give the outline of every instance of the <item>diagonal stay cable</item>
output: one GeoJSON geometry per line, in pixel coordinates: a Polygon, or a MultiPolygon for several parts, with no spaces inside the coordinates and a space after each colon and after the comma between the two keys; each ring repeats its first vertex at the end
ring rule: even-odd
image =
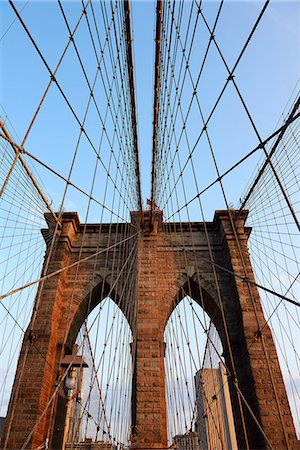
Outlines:
{"type": "Polygon", "coordinates": [[[216,267],[221,270],[226,272],[231,275],[241,280],[246,283],[257,287],[279,298],[297,306],[300,307],[300,302],[298,302],[277,292],[255,282],[255,281],[251,280],[248,278],[237,274],[229,269],[225,268],[225,267],[214,262],[209,260],[209,259],[202,256],[201,255],[201,259],[208,262],[215,267],[216,267]]]}
{"type": "MultiPolygon", "coordinates": [[[[176,211],[165,220],[170,219],[183,209],[187,207],[191,203],[212,187],[240,165],[244,162],[261,148],[261,144],[259,144],[254,148],[222,174],[204,188],[193,197],[189,200],[176,211]]],[[[285,123],[263,141],[263,145],[265,145],[271,140],[288,127],[292,123],[300,117],[300,112],[293,116],[294,117],[289,117],[285,123]]]]}
{"type": "MultiPolygon", "coordinates": [[[[59,83],[41,51],[33,37],[18,11],[12,0],[9,0],[9,2],[29,38],[37,52],[50,75],[57,87],[67,105],[80,128],[80,129],[85,136],[88,142],[92,148],[96,155],[98,155],[97,149],[95,147],[83,124],[79,118],[73,107],[70,102],[59,83]]],[[[99,160],[103,167],[107,173],[107,168],[101,158],[99,160]]]]}
{"type": "MultiPolygon", "coordinates": [[[[267,159],[266,159],[253,183],[249,189],[247,194],[244,199],[240,208],[239,215],[241,211],[245,206],[250,197],[268,165],[270,160],[274,154],[285,133],[287,129],[289,124],[293,122],[295,118],[299,117],[300,113],[296,114],[297,111],[300,105],[300,96],[299,96],[292,109],[285,124],[278,130],[280,134],[277,139],[270,152],[267,159]]],[[[265,141],[261,144],[259,144],[259,148],[260,146],[265,145],[265,141]]]]}
{"type": "Polygon", "coordinates": [[[48,279],[59,274],[60,273],[65,271],[95,257],[102,253],[106,252],[110,249],[116,247],[138,235],[141,232],[136,232],[136,233],[116,243],[111,245],[108,247],[79,260],[69,265],[48,274],[38,279],[28,283],[25,285],[4,294],[0,296],[0,300],[2,300],[20,291],[40,282],[48,279]]]}
{"type": "MultiPolygon", "coordinates": [[[[233,79],[233,76],[247,48],[263,16],[268,5],[269,0],[264,4],[264,5],[260,12],[260,13],[250,33],[249,34],[247,39],[241,50],[237,59],[233,67],[230,72],[230,76],[226,80],[226,81],[217,98],[202,128],[188,157],[182,167],[181,174],[184,172],[201,138],[205,132],[209,123],[213,116],[225,92],[230,80],[233,79]]],[[[182,130],[179,138],[178,145],[184,132],[184,130],[182,130]]],[[[174,185],[172,191],[169,196],[170,197],[174,189],[178,182],[178,179],[174,185]]],[[[199,79],[198,77],[195,88],[198,86],[199,79]]],[[[186,116],[184,123],[188,120],[186,116]]],[[[193,101],[193,97],[191,101],[193,101]]],[[[164,209],[164,207],[161,208],[164,209]]]]}
{"type": "MultiPolygon", "coordinates": [[[[14,161],[15,163],[19,159],[28,176],[33,184],[38,193],[56,221],[58,221],[58,219],[52,208],[50,204],[46,198],[30,170],[21,154],[20,150],[18,148],[13,142],[2,120],[0,118],[0,127],[3,131],[4,135],[7,139],[14,151],[16,155],[14,161]]],[[[0,197],[1,197],[7,184],[9,176],[13,170],[14,164],[13,164],[10,169],[6,179],[0,191],[0,197]]]]}
{"type": "MultiPolygon", "coordinates": [[[[90,94],[91,100],[95,107],[104,133],[114,156],[113,144],[108,133],[103,115],[102,115],[97,101],[94,94],[94,90],[95,84],[92,86],[90,82],[80,54],[76,43],[73,37],[72,41],[75,52],[82,72],[90,94]]],[[[70,36],[72,36],[70,26],[61,2],[62,1],[58,0],[58,3],[70,36]]],[[[108,171],[98,150],[97,157],[109,177],[110,177],[109,171],[108,171]]],[[[94,81],[96,84],[96,79],[98,75],[98,72],[101,73],[100,62],[96,52],[97,68],[97,74],[94,81]]],[[[110,109],[110,98],[108,98],[108,109],[110,109]]],[[[85,128],[85,124],[83,121],[81,129],[85,128]]],[[[114,82],[114,76],[113,74],[112,83],[114,82]]],[[[85,14],[86,19],[88,20],[87,14],[85,14]]],[[[112,96],[112,90],[110,94],[112,96]]],[[[117,171],[119,168],[117,165],[117,171]]],[[[95,152],[95,148],[93,147],[93,148],[95,152]]],[[[92,40],[92,34],[91,37],[92,40]]]]}
{"type": "Polygon", "coordinates": [[[160,72],[161,56],[160,47],[162,30],[163,12],[163,4],[162,0],[157,0],[156,9],[156,18],[155,59],[155,68],[154,95],[153,130],[152,157],[152,163],[151,186],[151,213],[150,222],[152,225],[153,219],[153,211],[155,207],[154,203],[155,199],[156,181],[157,146],[157,129],[158,125],[159,105],[160,79],[160,72]]]}
{"type": "MultiPolygon", "coordinates": [[[[26,150],[21,146],[15,143],[11,138],[0,133],[0,137],[8,141],[14,146],[22,153],[26,155],[48,170],[71,186],[73,187],[91,200],[98,204],[112,214],[123,221],[125,219],[119,215],[104,204],[88,193],[84,190],[68,179],[51,167],[42,161],[31,153],[26,150]]],[[[134,226],[133,224],[130,225],[134,226]]]]}
{"type": "MultiPolygon", "coordinates": [[[[31,431],[28,436],[21,449],[21,450],[25,449],[30,439],[38,425],[46,413],[49,407],[55,398],[55,397],[61,386],[69,371],[69,370],[73,363],[73,361],[76,357],[75,354],[70,362],[63,375],[60,379],[56,386],[54,391],[51,397],[47,403],[44,409],[40,415],[31,431]]],[[[131,251],[123,265],[122,269],[119,273],[114,283],[110,289],[108,296],[110,295],[126,267],[130,258],[135,247],[133,247],[131,251]]],[[[97,317],[96,316],[88,330],[89,333],[96,321],[97,317]]],[[[83,340],[79,347],[77,352],[79,351],[85,341],[83,340]]]]}
{"type": "MultiPolygon", "coordinates": [[[[214,36],[213,40],[217,50],[228,72],[228,81],[232,81],[238,96],[242,104],[261,146],[266,158],[266,166],[269,165],[270,166],[286,202],[293,218],[298,229],[300,232],[300,225],[298,219],[291,203],[271,160],[270,156],[267,152],[252,116],[238,87],[234,79],[233,72],[234,69],[230,71],[230,69],[218,44],[214,36]]],[[[202,15],[203,19],[209,31],[210,30],[209,26],[203,14],[202,15]]],[[[264,6],[263,11],[264,11],[268,4],[270,0],[267,0],[264,6]]],[[[297,111],[299,104],[297,101],[295,106],[297,111]]],[[[280,143],[280,135],[277,142],[280,143]]],[[[262,17],[262,13],[261,11],[260,17],[262,17]]],[[[274,151],[275,152],[277,145],[274,151]]]]}
{"type": "Polygon", "coordinates": [[[140,211],[142,209],[141,188],[140,176],[139,155],[138,141],[137,126],[137,117],[136,104],[135,91],[134,68],[133,54],[132,41],[132,32],[131,19],[130,4],[130,0],[124,0],[123,4],[125,17],[126,43],[127,68],[128,72],[130,94],[131,106],[131,111],[132,127],[134,144],[135,166],[135,170],[137,182],[138,202],[140,211]]]}
{"type": "MultiPolygon", "coordinates": [[[[202,113],[201,113],[202,119],[204,124],[203,116],[202,116],[202,113]]],[[[217,170],[218,173],[218,177],[220,174],[219,174],[219,171],[217,170]]],[[[251,123],[255,126],[251,120],[251,123]]],[[[206,134],[207,134],[207,130],[206,130],[206,134]]],[[[225,197],[225,200],[226,200],[226,197],[225,197]]],[[[228,205],[227,205],[227,208],[228,208],[228,205]]],[[[214,159],[214,161],[216,160],[214,159]]],[[[201,109],[200,112],[201,112],[201,109]]],[[[215,156],[213,155],[213,156],[215,156]]],[[[224,195],[225,196],[225,194],[224,195]]],[[[245,105],[244,105],[245,106],[245,105]]],[[[250,118],[250,117],[249,117],[250,118]]],[[[216,163],[215,163],[216,164],[216,163]]],[[[220,182],[221,183],[221,182],[220,182]]],[[[222,185],[222,184],[221,185],[222,185]]],[[[226,202],[227,203],[227,202],[226,202]]],[[[245,275],[246,275],[246,274],[245,275]]]]}
{"type": "MultiPolygon", "coordinates": [[[[182,55],[178,77],[178,82],[176,87],[174,69],[175,65],[177,50],[172,64],[171,65],[172,70],[168,98],[170,102],[171,88],[174,86],[175,91],[174,102],[169,114],[172,120],[173,117],[173,125],[171,119],[169,126],[169,132],[167,129],[167,110],[165,113],[165,125],[161,131],[163,138],[162,147],[164,146],[165,134],[167,133],[165,156],[161,164],[162,165],[161,172],[162,174],[167,168],[168,156],[170,155],[171,163],[170,171],[168,173],[168,178],[169,178],[179,146],[184,131],[182,131],[173,156],[171,154],[171,144],[172,138],[175,133],[175,126],[186,80],[187,71],[189,71],[189,64],[190,60],[200,12],[198,7],[197,9],[197,13],[189,49],[186,48],[187,36],[182,43],[179,30],[180,28],[180,23],[175,21],[174,11],[171,12],[171,28],[176,30],[176,40],[177,44],[180,44],[182,55]],[[181,75],[183,76],[181,81],[181,75]]],[[[198,86],[205,66],[211,45],[211,39],[209,39],[201,64],[197,79],[196,86],[198,86]]],[[[185,125],[189,116],[197,89],[194,87],[192,98],[188,106],[186,116],[182,123],[185,125]]],[[[213,30],[215,30],[219,20],[223,2],[221,2],[213,25],[213,30]]],[[[160,200],[158,198],[156,203],[160,204],[160,200]]],[[[163,196],[164,190],[160,195],[163,196]]]]}
{"type": "MultiPolygon", "coordinates": [[[[44,92],[36,110],[32,119],[29,125],[22,141],[21,146],[25,146],[24,145],[27,139],[40,110],[49,90],[54,79],[54,77],[51,77],[49,82],[44,92]]],[[[91,0],[87,0],[86,6],[84,5],[82,13],[70,36],[70,37],[63,51],[54,71],[53,74],[55,76],[65,56],[69,46],[84,14],[88,5],[91,0]]],[[[11,175],[21,155],[17,152],[15,158],[7,175],[3,185],[1,189],[0,196],[1,197],[5,189],[11,175]]],[[[22,12],[24,7],[19,11],[22,12]]]]}

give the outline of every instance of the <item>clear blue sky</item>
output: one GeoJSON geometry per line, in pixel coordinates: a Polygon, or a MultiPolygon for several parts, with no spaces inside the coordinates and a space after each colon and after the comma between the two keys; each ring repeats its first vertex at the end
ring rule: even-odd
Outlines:
{"type": "MultiPolygon", "coordinates": [[[[235,79],[247,103],[261,136],[265,138],[280,125],[279,120],[300,77],[300,1],[284,2],[272,1],[269,6],[237,70],[235,79]]],[[[2,117],[10,120],[9,128],[17,142],[21,141],[49,80],[49,75],[21,26],[15,19],[14,12],[8,2],[0,0],[0,100],[2,117]]],[[[155,3],[151,1],[133,1],[132,5],[137,107],[143,202],[150,194],[152,136],[155,3]]],[[[53,84],[26,143],[25,148],[66,177],[79,133],[78,126],[53,84]]],[[[226,170],[259,143],[231,86],[219,106],[210,125],[209,130],[221,172],[226,170]]],[[[68,33],[56,1],[24,2],[19,1],[15,4],[20,11],[24,6],[22,17],[35,38],[51,68],[54,68],[68,39],[68,33]]],[[[264,3],[255,1],[225,2],[215,36],[230,66],[233,65],[264,3]]],[[[73,49],[71,47],[58,73],[58,79],[81,119],[89,96],[73,49]]],[[[199,93],[205,116],[209,113],[227,77],[227,72],[213,48],[203,75],[199,93]]],[[[256,167],[259,153],[223,181],[229,201],[236,205],[256,167]]],[[[72,178],[73,182],[89,192],[94,161],[83,142],[80,147],[72,178]]],[[[206,143],[202,143],[194,157],[200,189],[216,178],[206,143]]],[[[34,165],[56,209],[60,205],[64,183],[39,166],[34,165]]],[[[76,35],[76,41],[83,56],[88,75],[92,78],[95,68],[91,46],[85,29],[82,25],[76,35]]],[[[211,220],[214,210],[224,208],[224,202],[218,186],[203,197],[206,219],[211,220]]],[[[85,218],[87,203],[85,198],[73,189],[69,189],[65,209],[79,212],[82,222],[85,218]]],[[[63,5],[73,28],[82,10],[81,2],[65,1],[63,5]]],[[[93,110],[86,128],[96,143],[99,136],[99,124],[93,110]]],[[[219,2],[208,1],[203,3],[203,11],[212,25],[219,2]]],[[[208,38],[204,31],[199,37],[199,60],[195,54],[192,64],[195,72],[208,38]]],[[[201,128],[199,117],[195,114],[190,131],[191,140],[195,139],[201,128]]],[[[195,194],[195,187],[187,172],[185,179],[189,199],[195,194]]],[[[103,178],[99,177],[95,197],[101,200],[103,196],[103,178]]],[[[99,221],[99,211],[92,209],[87,221],[99,221]]],[[[191,207],[191,220],[201,220],[198,209],[191,207]]],[[[99,104],[103,94],[99,91],[99,104]]]]}
{"type": "MultiPolygon", "coordinates": [[[[300,69],[299,48],[300,2],[274,2],[270,4],[236,73],[236,80],[254,118],[262,137],[267,137],[275,128],[279,118],[299,77],[300,69]]],[[[0,42],[1,68],[1,104],[21,139],[50,77],[17,20],[0,42]]],[[[132,7],[139,138],[143,200],[150,195],[150,183],[152,131],[154,28],[154,3],[133,1],[132,7]]],[[[26,148],[66,176],[71,156],[78,134],[78,128],[53,85],[26,144],[26,148]]],[[[210,133],[215,147],[220,168],[224,170],[258,143],[231,87],[221,103],[211,123],[210,133]]],[[[56,2],[33,2],[28,3],[21,14],[53,69],[67,40],[67,31],[56,2]]],[[[224,6],[216,33],[216,37],[231,67],[232,66],[262,6],[262,2],[235,2],[227,1],[224,6]]],[[[71,49],[59,72],[58,78],[81,117],[87,97],[83,79],[75,59],[74,51],[71,49]]],[[[213,49],[201,84],[201,95],[204,113],[209,112],[227,75],[217,53],[213,49]]],[[[236,203],[252,172],[255,158],[240,169],[237,176],[231,177],[224,181],[231,202],[236,203]]],[[[62,185],[49,174],[42,172],[42,177],[54,202],[59,205],[62,185]]],[[[7,2],[1,2],[1,36],[14,19],[14,13],[7,2]]],[[[209,157],[204,156],[199,162],[199,168],[204,174],[202,187],[215,177],[209,157]]],[[[68,2],[63,3],[70,21],[74,24],[81,10],[81,2],[68,2]]],[[[218,2],[204,2],[203,10],[212,24],[218,2]]],[[[83,173],[75,168],[73,181],[88,189],[88,182],[83,173]]],[[[68,199],[67,208],[81,210],[81,199],[74,193],[68,199]]],[[[89,45],[84,57],[88,73],[92,75],[91,50],[89,45]]],[[[78,29],[78,43],[80,50],[84,48],[84,29],[78,29]]],[[[24,6],[24,2],[16,2],[19,10],[24,6]]],[[[96,135],[95,127],[91,128],[92,137],[96,135]]],[[[195,121],[195,136],[197,133],[197,117],[195,121]]],[[[199,50],[207,43],[199,43],[199,50]]],[[[214,200],[212,208],[219,208],[214,200]]],[[[212,191],[213,199],[217,193],[212,191]]]]}

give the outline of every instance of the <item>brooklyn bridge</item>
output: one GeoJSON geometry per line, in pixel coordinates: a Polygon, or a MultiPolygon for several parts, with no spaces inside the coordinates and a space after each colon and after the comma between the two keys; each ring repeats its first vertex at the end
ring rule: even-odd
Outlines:
{"type": "Polygon", "coordinates": [[[299,261],[300,75],[299,42],[300,5],[296,2],[164,1],[95,0],[38,2],[8,0],[0,5],[3,12],[0,39],[2,77],[0,135],[0,282],[0,449],[121,450],[213,450],[300,449],[300,336],[299,261]]]}

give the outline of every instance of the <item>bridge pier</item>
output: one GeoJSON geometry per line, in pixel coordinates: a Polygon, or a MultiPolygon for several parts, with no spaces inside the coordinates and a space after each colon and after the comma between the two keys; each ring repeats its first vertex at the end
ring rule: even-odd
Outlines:
{"type": "Polygon", "coordinates": [[[174,266],[169,254],[159,251],[160,246],[165,244],[157,230],[161,225],[162,216],[156,217],[160,222],[155,221],[154,230],[150,230],[150,210],[143,215],[143,234],[139,240],[138,256],[136,322],[136,356],[135,360],[136,368],[135,416],[134,433],[134,446],[140,449],[161,448],[167,448],[167,424],[166,409],[164,355],[165,351],[164,336],[166,305],[170,304],[176,292],[174,288],[174,266]],[[173,296],[172,291],[168,293],[168,302],[165,298],[167,292],[173,281],[173,296]]]}
{"type": "MultiPolygon", "coordinates": [[[[238,275],[254,279],[247,246],[250,230],[245,227],[246,211],[237,218],[235,211],[231,213],[236,225],[234,230],[229,211],[217,211],[213,223],[163,223],[161,211],[154,211],[154,227],[150,227],[149,212],[145,211],[141,220],[139,213],[132,213],[132,223],[143,225],[138,240],[137,266],[133,269],[136,275],[135,303],[130,312],[123,301],[118,302],[125,280],[121,276],[120,287],[111,293],[107,280],[114,285],[113,261],[104,254],[98,257],[96,271],[92,259],[80,264],[77,279],[74,267],[46,281],[42,290],[36,320],[31,334],[24,339],[4,432],[5,449],[20,449],[30,435],[26,448],[34,449],[41,445],[50,437],[50,448],[60,448],[59,429],[63,428],[63,412],[60,401],[51,402],[58,381],[53,370],[49,370],[49,364],[57,369],[61,357],[71,350],[81,325],[89,313],[109,292],[126,316],[133,334],[132,356],[134,365],[132,407],[132,448],[141,449],[167,448],[167,419],[165,389],[164,348],[164,330],[171,313],[187,294],[202,306],[217,328],[223,345],[225,361],[230,372],[229,383],[236,432],[239,449],[266,449],[270,446],[275,450],[295,450],[299,448],[287,397],[271,332],[265,321],[257,289],[219,268],[224,267],[238,275]],[[206,231],[214,260],[220,267],[215,266],[216,274],[210,262],[206,231]],[[51,415],[56,418],[56,429],[51,424],[51,415]]],[[[79,260],[79,248],[83,248],[81,259],[96,252],[99,245],[106,249],[109,225],[80,224],[76,213],[64,213],[63,226],[50,262],[50,272],[79,260]]],[[[131,235],[127,224],[113,224],[111,231],[111,245],[131,235]]],[[[133,247],[128,244],[127,253],[133,247]]]]}

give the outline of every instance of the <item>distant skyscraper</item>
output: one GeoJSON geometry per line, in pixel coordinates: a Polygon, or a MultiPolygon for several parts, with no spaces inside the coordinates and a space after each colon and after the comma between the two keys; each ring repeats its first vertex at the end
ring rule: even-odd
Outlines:
{"type": "Polygon", "coordinates": [[[76,443],[67,443],[65,447],[65,450],[116,450],[117,447],[110,442],[99,441],[93,442],[92,438],[86,438],[85,441],[80,442],[76,443]]]}
{"type": "Polygon", "coordinates": [[[202,450],[202,448],[200,444],[200,436],[198,432],[194,432],[190,431],[191,432],[188,432],[183,435],[176,435],[173,439],[174,444],[176,444],[176,448],[179,450],[202,450]]]}
{"type": "Polygon", "coordinates": [[[201,450],[238,450],[235,430],[229,388],[225,370],[223,365],[220,362],[218,368],[204,368],[198,371],[195,376],[195,381],[197,400],[196,399],[197,409],[197,417],[195,429],[199,434],[201,445],[201,450]]]}

